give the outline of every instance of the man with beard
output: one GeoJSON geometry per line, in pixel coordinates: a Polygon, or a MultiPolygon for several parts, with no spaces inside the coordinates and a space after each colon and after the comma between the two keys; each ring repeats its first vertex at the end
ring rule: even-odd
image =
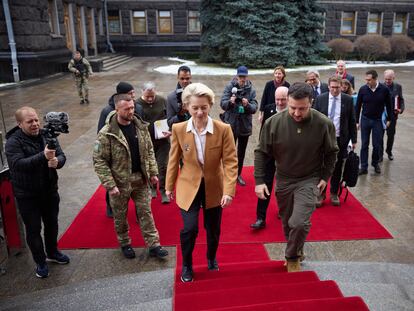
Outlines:
{"type": "Polygon", "coordinates": [[[334,125],[327,117],[315,110],[311,109],[313,88],[306,83],[298,82],[289,87],[288,98],[288,109],[270,118],[264,125],[261,132],[258,146],[255,150],[254,173],[256,184],[255,192],[259,199],[264,199],[270,194],[265,182],[266,168],[267,161],[271,158],[276,161],[276,196],[287,245],[285,251],[288,272],[300,271],[300,261],[304,255],[303,250],[305,241],[311,226],[310,218],[315,208],[316,199],[324,190],[333,171],[338,150],[334,125]]]}
{"type": "Polygon", "coordinates": [[[172,124],[182,122],[188,120],[190,116],[187,110],[183,105],[182,100],[182,94],[184,90],[191,82],[191,71],[189,67],[185,66],[180,66],[178,69],[177,78],[178,82],[175,90],[170,93],[167,97],[167,121],[171,130],[172,124]]]}
{"type": "Polygon", "coordinates": [[[131,246],[131,240],[129,236],[129,227],[127,219],[128,203],[131,197],[135,205],[136,217],[139,222],[142,234],[149,251],[149,256],[162,258],[167,256],[168,252],[160,246],[159,234],[155,226],[150,205],[149,183],[156,184],[158,180],[158,171],[147,123],[138,118],[134,114],[134,102],[128,94],[119,94],[114,97],[115,111],[110,113],[106,124],[99,132],[94,148],[93,157],[95,170],[102,184],[109,193],[110,203],[113,211],[115,230],[124,256],[130,259],[135,257],[135,253],[131,246]]]}

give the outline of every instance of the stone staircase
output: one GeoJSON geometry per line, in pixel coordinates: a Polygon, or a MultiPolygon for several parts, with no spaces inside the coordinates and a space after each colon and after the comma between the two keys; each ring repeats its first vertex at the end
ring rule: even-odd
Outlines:
{"type": "Polygon", "coordinates": [[[115,68],[132,60],[134,58],[133,57],[128,55],[122,54],[104,54],[101,58],[103,62],[103,71],[109,71],[115,68]]]}
{"type": "MultiPolygon", "coordinates": [[[[172,310],[172,304],[174,273],[173,268],[156,271],[124,275],[71,284],[21,295],[0,301],[0,310],[92,310],[106,310],[129,311],[136,310],[161,311],[172,310]]],[[[317,273],[320,280],[334,280],[345,297],[360,296],[372,311],[414,311],[414,265],[384,263],[346,262],[314,262],[308,261],[303,263],[303,271],[311,270],[317,273]]],[[[244,288],[242,277],[238,281],[239,292],[244,288]]],[[[278,280],[262,281],[270,286],[278,280]]],[[[203,281],[199,282],[195,281],[192,285],[201,286],[203,281]]],[[[187,285],[176,283],[180,287],[187,285]]],[[[178,311],[183,311],[182,309],[174,308],[178,311]]],[[[246,310],[240,306],[239,310],[246,310]]]]}

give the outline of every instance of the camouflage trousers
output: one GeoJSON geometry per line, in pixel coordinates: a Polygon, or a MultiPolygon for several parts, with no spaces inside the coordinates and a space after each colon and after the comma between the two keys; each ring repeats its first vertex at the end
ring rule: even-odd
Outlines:
{"type": "Polygon", "coordinates": [[[83,100],[87,100],[88,98],[88,90],[89,92],[88,83],[88,78],[84,76],[75,76],[75,81],[79,97],[83,100]]]}
{"type": "Polygon", "coordinates": [[[121,195],[113,196],[110,195],[110,204],[113,211],[114,225],[118,240],[121,246],[125,246],[131,244],[131,239],[129,236],[129,225],[127,220],[128,204],[130,197],[133,201],[135,206],[136,218],[139,222],[141,232],[147,246],[148,247],[152,247],[160,245],[159,234],[155,226],[150,204],[151,200],[149,187],[145,180],[143,179],[142,174],[137,172],[132,174],[128,185],[118,186],[121,195]]]}

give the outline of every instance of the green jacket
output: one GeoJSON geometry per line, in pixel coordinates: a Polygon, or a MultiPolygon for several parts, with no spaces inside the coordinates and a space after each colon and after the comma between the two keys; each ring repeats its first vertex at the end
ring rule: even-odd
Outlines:
{"type": "MultiPolygon", "coordinates": [[[[94,168],[103,186],[109,190],[116,186],[121,187],[128,184],[130,176],[132,172],[131,159],[131,153],[126,139],[119,127],[116,116],[116,111],[112,111],[108,116],[106,124],[99,132],[94,146],[93,157],[94,168]]],[[[158,169],[150,136],[147,123],[136,117],[134,117],[133,123],[135,124],[139,145],[139,149],[141,164],[141,169],[147,182],[149,182],[150,177],[158,175],[158,169]]]]}

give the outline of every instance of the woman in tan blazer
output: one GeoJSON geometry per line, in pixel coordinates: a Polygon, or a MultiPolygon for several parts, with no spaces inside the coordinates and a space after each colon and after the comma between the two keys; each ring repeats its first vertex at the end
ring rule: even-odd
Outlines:
{"type": "Polygon", "coordinates": [[[204,218],[204,225],[207,235],[207,264],[209,270],[218,270],[218,265],[216,259],[216,254],[219,242],[222,209],[231,203],[235,193],[237,174],[237,159],[235,145],[232,132],[229,125],[210,118],[209,113],[214,100],[214,92],[202,83],[193,83],[186,87],[181,99],[192,117],[187,121],[174,124],[172,128],[171,145],[166,180],[166,193],[172,200],[175,184],[176,186],[176,201],[180,209],[184,225],[180,235],[183,263],[181,279],[184,283],[193,281],[192,254],[198,232],[198,218],[200,209],[203,208],[204,218]],[[183,161],[180,169],[180,159],[183,161]]]}

